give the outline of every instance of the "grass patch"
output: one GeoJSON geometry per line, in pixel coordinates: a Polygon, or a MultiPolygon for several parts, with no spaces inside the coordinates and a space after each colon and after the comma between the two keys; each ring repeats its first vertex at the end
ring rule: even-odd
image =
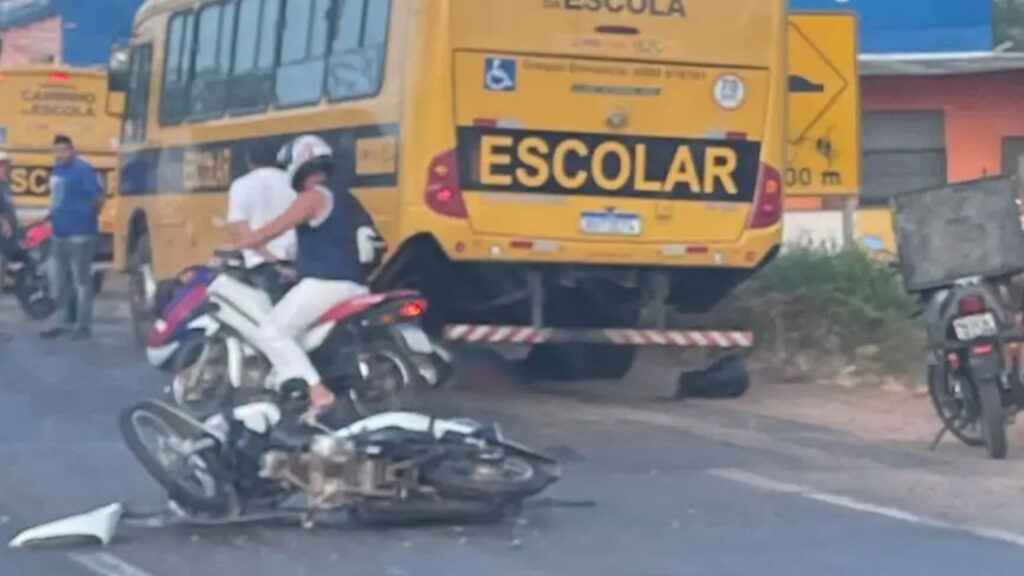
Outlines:
{"type": "Polygon", "coordinates": [[[911,316],[915,308],[915,299],[904,292],[897,272],[858,249],[835,252],[813,247],[800,247],[787,250],[737,292],[727,305],[730,316],[747,319],[758,333],[759,355],[777,364],[806,364],[798,368],[833,370],[856,366],[857,372],[902,378],[920,374],[924,345],[924,330],[911,316]]]}

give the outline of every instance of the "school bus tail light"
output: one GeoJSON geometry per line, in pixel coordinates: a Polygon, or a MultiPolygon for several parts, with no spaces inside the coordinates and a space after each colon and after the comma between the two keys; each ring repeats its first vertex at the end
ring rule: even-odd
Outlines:
{"type": "Polygon", "coordinates": [[[468,214],[462,193],[457,169],[456,150],[447,150],[434,158],[430,164],[427,184],[425,191],[425,201],[432,210],[442,215],[458,218],[466,218],[468,214]]]}
{"type": "Polygon", "coordinates": [[[61,82],[65,82],[70,80],[70,75],[65,72],[52,72],[49,78],[53,81],[61,82]]]}
{"type": "Polygon", "coordinates": [[[781,219],[783,203],[783,195],[781,175],[777,169],[769,165],[761,163],[760,167],[757,187],[755,191],[754,200],[748,228],[753,229],[760,229],[767,228],[777,225],[781,219]]]}

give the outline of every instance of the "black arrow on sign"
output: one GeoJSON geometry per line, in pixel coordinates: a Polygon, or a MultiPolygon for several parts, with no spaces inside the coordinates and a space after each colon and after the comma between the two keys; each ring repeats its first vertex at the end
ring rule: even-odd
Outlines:
{"type": "Polygon", "coordinates": [[[797,75],[789,75],[789,91],[796,93],[823,93],[825,86],[821,83],[815,83],[803,76],[797,75]]]}

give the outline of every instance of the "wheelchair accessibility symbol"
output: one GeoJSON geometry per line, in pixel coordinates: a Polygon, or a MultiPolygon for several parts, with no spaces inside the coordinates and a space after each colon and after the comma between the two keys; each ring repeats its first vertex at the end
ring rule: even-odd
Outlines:
{"type": "Polygon", "coordinates": [[[515,59],[486,58],[485,83],[485,88],[489,91],[515,91],[517,82],[517,65],[515,59]]]}

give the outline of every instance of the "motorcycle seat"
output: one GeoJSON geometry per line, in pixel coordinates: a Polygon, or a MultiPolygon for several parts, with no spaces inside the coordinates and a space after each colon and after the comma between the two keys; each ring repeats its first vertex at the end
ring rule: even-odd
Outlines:
{"type": "Polygon", "coordinates": [[[354,316],[382,303],[398,300],[417,298],[421,296],[419,292],[411,290],[400,290],[388,292],[371,293],[345,300],[332,308],[320,319],[321,323],[344,320],[354,316]]]}
{"type": "Polygon", "coordinates": [[[293,452],[308,450],[312,439],[320,432],[296,422],[292,422],[286,423],[282,422],[271,430],[269,437],[269,448],[293,452]]]}

